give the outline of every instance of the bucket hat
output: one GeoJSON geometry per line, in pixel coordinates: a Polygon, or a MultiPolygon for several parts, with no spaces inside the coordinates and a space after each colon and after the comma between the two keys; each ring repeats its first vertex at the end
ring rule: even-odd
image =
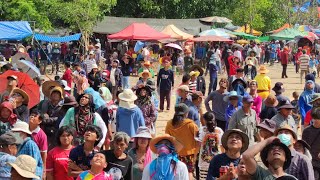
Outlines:
{"type": "Polygon", "coordinates": [[[124,89],[122,93],[119,94],[119,100],[120,98],[119,106],[125,108],[130,109],[136,106],[134,103],[134,102],[137,98],[137,97],[131,89],[124,89]]]}
{"type": "Polygon", "coordinates": [[[278,106],[278,110],[283,109],[295,109],[294,105],[293,107],[292,104],[288,101],[290,100],[282,100],[284,101],[280,101],[278,106]]]}
{"type": "Polygon", "coordinates": [[[25,122],[21,121],[17,121],[13,126],[14,127],[10,130],[13,132],[23,132],[28,134],[31,135],[32,133],[29,129],[29,125],[25,122]]]}
{"type": "Polygon", "coordinates": [[[269,71],[266,67],[265,65],[261,65],[259,68],[258,72],[264,74],[269,72],[269,71]]]}
{"type": "Polygon", "coordinates": [[[139,73],[139,77],[143,77],[144,76],[142,75],[147,73],[148,74],[148,78],[152,78],[152,75],[149,70],[145,69],[145,70],[142,71],[144,72],[139,73]]]}
{"type": "Polygon", "coordinates": [[[63,102],[62,106],[66,106],[77,105],[78,103],[75,98],[74,96],[68,96],[70,97],[65,97],[64,100],[64,104],[63,102]]]}
{"type": "Polygon", "coordinates": [[[42,91],[43,93],[46,97],[50,97],[50,92],[53,87],[61,87],[61,85],[56,81],[45,81],[42,85],[42,91]]]}
{"type": "Polygon", "coordinates": [[[24,99],[23,104],[28,105],[29,101],[29,97],[27,93],[21,89],[19,88],[15,88],[14,90],[13,88],[12,94],[17,93],[21,95],[24,99]]]}
{"type": "Polygon", "coordinates": [[[167,140],[171,142],[175,148],[176,153],[177,152],[180,152],[183,148],[183,146],[175,137],[171,136],[168,134],[163,134],[165,135],[158,136],[154,138],[150,141],[150,148],[153,153],[157,154],[157,148],[154,146],[157,144],[161,141],[163,140],[167,140]]]}
{"type": "Polygon", "coordinates": [[[140,126],[137,130],[136,135],[132,136],[132,138],[145,138],[152,139],[151,132],[150,134],[150,129],[148,127],[144,126],[140,126]]]}
{"type": "Polygon", "coordinates": [[[189,113],[189,108],[186,104],[182,103],[180,103],[176,105],[175,108],[175,115],[183,115],[187,113],[188,111],[189,113]]]}
{"type": "Polygon", "coordinates": [[[275,82],[274,88],[273,86],[272,90],[277,93],[284,92],[285,90],[283,86],[283,83],[281,82],[277,82],[276,84],[275,82]]]}
{"type": "Polygon", "coordinates": [[[274,132],[276,129],[276,125],[275,121],[268,119],[264,119],[262,122],[257,125],[258,128],[262,128],[269,131],[269,132],[274,133],[274,132]]]}
{"type": "Polygon", "coordinates": [[[270,107],[276,107],[278,105],[278,101],[275,95],[271,94],[266,98],[266,100],[264,101],[265,105],[265,106],[270,107]]]}
{"type": "Polygon", "coordinates": [[[36,174],[36,170],[37,164],[36,160],[32,157],[31,156],[22,154],[23,155],[19,155],[14,162],[12,162],[6,163],[10,166],[15,169],[18,173],[20,175],[23,177],[27,178],[40,179],[36,174]]]}
{"type": "Polygon", "coordinates": [[[242,96],[238,95],[236,91],[229,91],[231,92],[227,95],[223,97],[223,99],[225,102],[229,102],[229,98],[232,97],[236,97],[239,99],[237,100],[242,100],[242,96]]]}
{"type": "Polygon", "coordinates": [[[294,139],[297,140],[297,135],[293,130],[291,126],[287,124],[284,125],[275,130],[274,135],[277,136],[279,132],[279,131],[283,130],[287,130],[290,131],[294,139]]]}
{"type": "Polygon", "coordinates": [[[249,143],[249,139],[247,135],[239,129],[230,129],[232,130],[227,130],[223,135],[221,139],[222,145],[225,149],[228,149],[227,144],[228,138],[231,133],[235,133],[239,134],[242,138],[242,145],[241,152],[243,152],[248,149],[249,143]]]}

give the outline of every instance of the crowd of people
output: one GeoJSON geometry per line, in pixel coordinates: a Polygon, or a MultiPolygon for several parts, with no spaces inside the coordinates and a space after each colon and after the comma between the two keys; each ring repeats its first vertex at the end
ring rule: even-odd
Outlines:
{"type": "MultiPolygon", "coordinates": [[[[154,70],[148,53],[142,52],[144,59],[137,71],[138,79],[136,83],[132,82],[135,78],[131,77],[136,63],[131,48],[124,54],[114,52],[107,61],[101,58],[100,43],[93,46],[87,57],[83,56],[77,62],[63,61],[64,71],[62,76],[56,75],[53,81],[42,75],[38,80],[41,101],[35,106],[29,109],[29,102],[33,97],[17,86],[20,79],[14,75],[7,75],[7,89],[1,93],[0,116],[0,179],[40,179],[57,180],[61,179],[94,180],[159,180],[165,179],[184,180],[201,179],[214,180],[235,179],[242,180],[253,179],[257,180],[288,179],[311,180],[319,179],[320,168],[319,159],[320,148],[317,143],[320,136],[320,87],[315,81],[317,75],[313,72],[310,64],[314,56],[301,48],[293,58],[301,74],[301,83],[305,82],[303,93],[294,92],[292,101],[283,94],[285,90],[282,82],[277,82],[272,86],[267,63],[273,64],[278,61],[283,67],[282,78],[287,78],[287,65],[290,61],[287,46],[280,48],[279,57],[272,52],[276,42],[271,42],[267,49],[271,50],[269,59],[263,55],[260,45],[253,42],[245,48],[214,45],[206,50],[200,64],[195,63],[199,60],[189,48],[182,52],[167,50],[160,57],[158,70],[154,70]],[[159,113],[167,114],[174,103],[174,116],[165,115],[168,120],[164,129],[164,134],[157,132],[157,121],[159,113]],[[172,94],[176,94],[175,102],[171,102],[172,94]],[[205,82],[209,72],[209,83],[205,82]]],[[[56,71],[59,71],[59,57],[57,57],[56,71]]],[[[10,65],[6,65],[6,70],[13,70],[10,65]]],[[[144,47],[142,51],[147,51],[148,47],[144,47]]]]}

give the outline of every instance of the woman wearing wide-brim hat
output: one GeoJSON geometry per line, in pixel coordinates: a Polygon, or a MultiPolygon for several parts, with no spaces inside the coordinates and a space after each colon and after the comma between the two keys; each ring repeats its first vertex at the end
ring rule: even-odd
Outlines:
{"type": "Polygon", "coordinates": [[[22,120],[23,121],[27,122],[29,118],[29,111],[28,107],[29,97],[27,93],[21,89],[17,88],[14,88],[10,96],[12,100],[11,101],[12,105],[13,103],[14,108],[13,112],[17,115],[18,119],[22,120]]]}
{"type": "Polygon", "coordinates": [[[50,91],[55,87],[61,87],[63,90],[64,93],[64,90],[59,82],[55,81],[45,81],[42,85],[42,91],[45,96],[45,97],[49,98],[50,96],[50,91]]]}
{"type": "Polygon", "coordinates": [[[259,116],[261,120],[262,119],[270,119],[275,115],[277,114],[277,108],[276,108],[278,104],[278,101],[275,95],[271,94],[264,100],[264,105],[265,105],[261,112],[259,116]]]}
{"type": "Polygon", "coordinates": [[[143,173],[142,179],[147,180],[151,180],[155,178],[153,177],[157,177],[160,179],[184,180],[189,179],[187,166],[182,162],[178,159],[177,154],[182,150],[183,146],[176,138],[167,134],[163,134],[165,135],[158,136],[154,138],[150,141],[150,147],[151,151],[159,156],[155,159],[149,164],[144,168],[143,173]]]}

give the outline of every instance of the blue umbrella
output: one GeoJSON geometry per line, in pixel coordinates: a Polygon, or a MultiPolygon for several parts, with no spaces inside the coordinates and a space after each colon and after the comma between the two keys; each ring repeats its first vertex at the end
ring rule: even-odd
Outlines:
{"type": "Polygon", "coordinates": [[[134,48],[134,51],[137,52],[143,48],[145,44],[144,42],[138,41],[137,41],[134,48]]]}

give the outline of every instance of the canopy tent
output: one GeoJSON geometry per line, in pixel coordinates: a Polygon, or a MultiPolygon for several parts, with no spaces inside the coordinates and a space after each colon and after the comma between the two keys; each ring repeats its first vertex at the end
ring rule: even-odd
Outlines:
{"type": "MultiPolygon", "coordinates": [[[[249,34],[251,33],[251,27],[248,25],[246,25],[241,27],[238,29],[234,31],[236,32],[243,32],[249,34]]],[[[252,29],[252,34],[256,36],[258,36],[262,35],[262,32],[252,29]]]]}
{"type": "Polygon", "coordinates": [[[165,30],[160,31],[164,34],[165,34],[169,35],[172,38],[181,40],[192,39],[193,37],[193,35],[186,33],[182,31],[172,24],[167,26],[163,29],[165,30]]]}
{"type": "Polygon", "coordinates": [[[199,32],[199,36],[217,36],[226,38],[230,38],[230,36],[226,33],[222,31],[215,29],[212,29],[204,31],[200,33],[199,32]]]}
{"type": "Polygon", "coordinates": [[[305,38],[307,39],[312,43],[316,40],[320,39],[319,38],[315,33],[311,32],[303,32],[304,36],[300,35],[295,37],[295,40],[299,41],[300,39],[305,38]]]}
{"type": "Polygon", "coordinates": [[[71,36],[58,37],[48,36],[40,34],[36,34],[34,35],[35,39],[39,41],[40,39],[40,41],[53,42],[61,42],[78,41],[80,39],[81,35],[81,33],[77,33],[79,34],[69,35],[71,36]]]}
{"type": "Polygon", "coordinates": [[[297,29],[302,32],[308,32],[312,31],[310,26],[306,25],[301,25],[296,27],[298,28],[297,29]]]}
{"type": "Polygon", "coordinates": [[[232,34],[238,36],[242,37],[246,39],[250,39],[248,40],[252,39],[256,39],[257,37],[253,35],[242,32],[232,32],[232,34]]]}
{"type": "Polygon", "coordinates": [[[275,30],[267,32],[267,34],[272,34],[277,33],[287,28],[290,28],[291,27],[289,23],[284,24],[282,27],[281,27],[275,30]]]}
{"type": "Polygon", "coordinates": [[[199,20],[204,22],[211,23],[230,23],[233,21],[225,17],[213,16],[211,17],[200,18],[199,20]]]}
{"type": "Polygon", "coordinates": [[[270,39],[281,40],[291,40],[295,38],[297,36],[304,36],[305,34],[293,28],[286,28],[288,29],[283,29],[285,30],[278,32],[280,33],[277,33],[270,35],[270,39]]]}
{"type": "Polygon", "coordinates": [[[270,40],[270,36],[260,36],[262,37],[258,37],[256,40],[260,42],[269,42],[270,40]]]}
{"type": "Polygon", "coordinates": [[[0,21],[0,39],[3,40],[20,40],[27,37],[32,35],[33,33],[29,23],[26,21],[0,21]]]}
{"type": "Polygon", "coordinates": [[[233,32],[229,30],[222,28],[215,28],[218,30],[222,31],[226,33],[232,38],[236,38],[237,36],[231,33],[233,33],[233,32]]]}
{"type": "Polygon", "coordinates": [[[212,36],[208,35],[210,36],[201,36],[193,39],[193,41],[198,42],[232,42],[232,40],[222,37],[218,36],[212,36]]]}
{"type": "Polygon", "coordinates": [[[114,34],[107,36],[109,40],[110,39],[117,39],[136,40],[157,40],[170,38],[170,36],[157,31],[146,24],[144,23],[132,23],[132,24],[128,26],[122,30],[114,34]]]}

